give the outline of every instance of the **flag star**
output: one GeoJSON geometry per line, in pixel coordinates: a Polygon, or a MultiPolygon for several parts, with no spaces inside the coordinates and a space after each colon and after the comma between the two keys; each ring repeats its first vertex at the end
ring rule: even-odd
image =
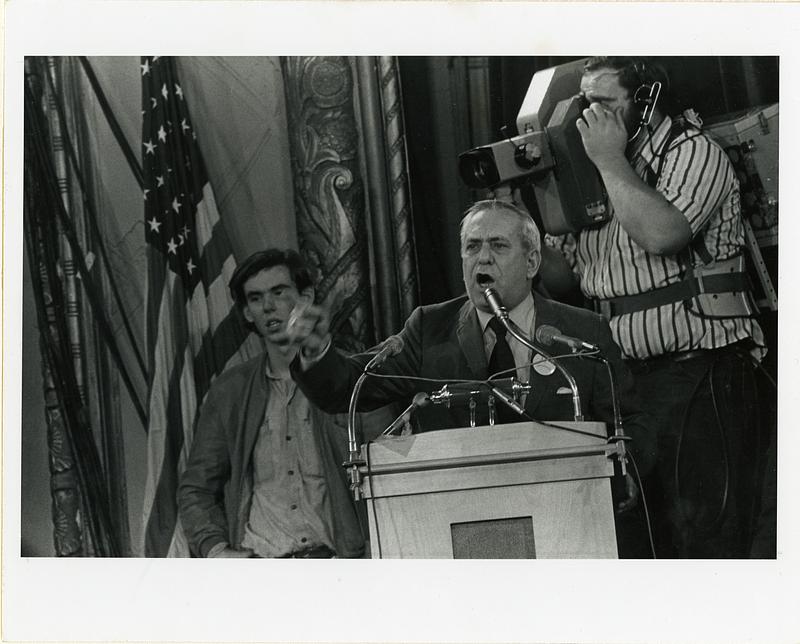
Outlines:
{"type": "Polygon", "coordinates": [[[155,109],[157,105],[157,100],[155,97],[151,97],[150,100],[151,100],[152,108],[153,109],[155,109]]]}
{"type": "Polygon", "coordinates": [[[193,263],[191,257],[187,263],[187,269],[190,276],[196,267],[193,263]]]}
{"type": "Polygon", "coordinates": [[[161,92],[162,96],[166,99],[168,96],[168,92],[167,87],[165,82],[162,86],[161,92]]]}
{"type": "Polygon", "coordinates": [[[181,204],[177,199],[177,197],[175,197],[172,202],[172,209],[178,214],[181,204]]]}
{"type": "Polygon", "coordinates": [[[149,73],[150,69],[149,64],[149,60],[145,59],[145,63],[140,65],[140,66],[142,70],[142,76],[144,76],[149,73]]]}
{"type": "Polygon", "coordinates": [[[161,56],[156,56],[152,57],[153,62],[157,61],[160,57],[161,56]]]}
{"type": "Polygon", "coordinates": [[[146,154],[153,154],[154,156],[156,145],[152,143],[151,139],[147,141],[149,142],[144,143],[144,145],[146,149],[146,154]]]}
{"type": "Polygon", "coordinates": [[[178,246],[180,246],[184,245],[185,241],[184,236],[180,233],[179,232],[178,237],[179,241],[178,246]]]}
{"type": "Polygon", "coordinates": [[[156,177],[157,181],[157,187],[160,187],[164,185],[164,180],[163,176],[158,176],[156,177]]]}
{"type": "Polygon", "coordinates": [[[183,132],[184,132],[189,129],[190,129],[190,124],[189,126],[185,118],[183,118],[181,122],[181,127],[183,132]]]}
{"type": "Polygon", "coordinates": [[[150,191],[150,189],[144,189],[143,192],[143,199],[146,200],[147,200],[147,196],[150,191]]]}
{"type": "Polygon", "coordinates": [[[183,92],[181,87],[176,83],[175,84],[175,93],[182,101],[183,99],[183,92]]]}
{"type": "Polygon", "coordinates": [[[158,135],[158,139],[163,142],[167,141],[166,140],[166,132],[164,129],[163,125],[161,125],[157,133],[158,135]]]}
{"type": "Polygon", "coordinates": [[[167,244],[168,250],[169,253],[176,254],[177,248],[177,244],[175,244],[174,239],[174,238],[169,240],[167,244]]]}
{"type": "Polygon", "coordinates": [[[153,216],[152,220],[148,220],[148,224],[150,225],[150,230],[154,232],[158,233],[161,223],[153,216]]]}
{"type": "Polygon", "coordinates": [[[188,225],[185,225],[182,230],[184,237],[188,237],[190,232],[188,225]]]}

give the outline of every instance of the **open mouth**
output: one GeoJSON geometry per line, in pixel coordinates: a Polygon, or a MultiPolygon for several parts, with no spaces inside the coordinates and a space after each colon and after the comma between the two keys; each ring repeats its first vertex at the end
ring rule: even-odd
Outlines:
{"type": "Polygon", "coordinates": [[[265,326],[268,331],[278,331],[282,329],[283,325],[283,321],[279,319],[271,319],[267,320],[265,326]]]}
{"type": "Polygon", "coordinates": [[[494,277],[484,273],[476,273],[476,281],[479,287],[482,289],[493,287],[495,283],[494,277]]]}

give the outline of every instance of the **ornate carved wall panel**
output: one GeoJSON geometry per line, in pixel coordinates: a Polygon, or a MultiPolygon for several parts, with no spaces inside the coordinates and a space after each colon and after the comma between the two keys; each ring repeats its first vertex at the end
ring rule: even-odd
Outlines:
{"type": "Polygon", "coordinates": [[[347,57],[291,57],[282,59],[290,135],[291,161],[294,184],[296,214],[300,251],[317,273],[317,300],[330,300],[334,311],[333,325],[337,344],[346,350],[361,350],[377,340],[372,321],[372,311],[367,244],[365,189],[360,167],[359,140],[353,97],[354,85],[353,72],[347,57]]]}
{"type": "Polygon", "coordinates": [[[309,57],[282,59],[290,134],[291,157],[300,250],[319,273],[318,299],[331,298],[336,301],[334,323],[337,327],[337,343],[346,348],[360,348],[397,332],[418,301],[417,274],[408,177],[405,133],[399,77],[395,57],[309,57]]]}

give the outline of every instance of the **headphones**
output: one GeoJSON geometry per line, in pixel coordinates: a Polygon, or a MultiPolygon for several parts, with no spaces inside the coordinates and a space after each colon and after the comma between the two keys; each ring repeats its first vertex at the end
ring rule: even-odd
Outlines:
{"type": "Polygon", "coordinates": [[[649,125],[658,102],[662,88],[662,82],[659,77],[663,78],[668,87],[668,80],[664,71],[651,68],[643,61],[635,61],[624,71],[631,71],[639,81],[639,85],[633,93],[633,103],[640,110],[641,115],[636,132],[629,140],[635,139],[643,128],[649,125]]]}

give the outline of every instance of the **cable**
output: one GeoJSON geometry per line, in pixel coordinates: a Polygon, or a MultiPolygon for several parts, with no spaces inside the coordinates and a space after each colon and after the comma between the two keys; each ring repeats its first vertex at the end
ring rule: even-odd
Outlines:
{"type": "Polygon", "coordinates": [[[377,517],[377,512],[375,507],[376,501],[372,476],[371,466],[370,451],[373,441],[368,441],[366,445],[366,461],[365,465],[367,469],[367,476],[369,477],[372,491],[372,495],[370,499],[374,525],[375,527],[376,544],[379,559],[382,559],[382,549],[380,539],[379,523],[377,517]]]}
{"type": "Polygon", "coordinates": [[[650,517],[643,485],[635,459],[629,452],[628,456],[632,464],[642,500],[642,504],[644,511],[646,524],[648,532],[650,546],[653,559],[657,559],[650,517]]]}
{"type": "MultiPolygon", "coordinates": [[[[673,481],[675,486],[676,510],[687,523],[689,523],[688,517],[684,514],[679,502],[680,496],[680,460],[684,435],[686,429],[690,411],[699,391],[701,386],[708,376],[708,369],[697,381],[693,388],[682,417],[677,439],[675,460],[673,476],[673,481]]],[[[714,383],[711,383],[712,388],[714,383]]]]}
{"type": "Polygon", "coordinates": [[[710,532],[717,528],[722,521],[724,513],[727,508],[730,488],[730,457],[724,428],[722,422],[717,400],[717,396],[714,385],[714,373],[717,362],[712,363],[709,372],[709,379],[710,391],[721,442],[721,447],[724,471],[724,482],[723,493],[719,511],[715,519],[711,523],[711,527],[706,530],[710,532]]]}
{"type": "MultiPolygon", "coordinates": [[[[384,374],[370,372],[371,376],[376,378],[393,379],[400,379],[447,385],[470,384],[482,387],[492,387],[496,383],[490,380],[498,375],[532,366],[547,359],[541,359],[520,367],[505,370],[492,375],[490,379],[485,380],[454,380],[427,378],[415,376],[384,374]]],[[[598,438],[597,434],[559,425],[555,423],[538,420],[526,413],[522,415],[525,420],[570,433],[587,436],[594,438],[598,438]]],[[[553,356],[553,359],[569,358],[575,358],[594,355],[598,352],[580,352],[573,354],[573,353],[557,356],[553,356]]]]}

